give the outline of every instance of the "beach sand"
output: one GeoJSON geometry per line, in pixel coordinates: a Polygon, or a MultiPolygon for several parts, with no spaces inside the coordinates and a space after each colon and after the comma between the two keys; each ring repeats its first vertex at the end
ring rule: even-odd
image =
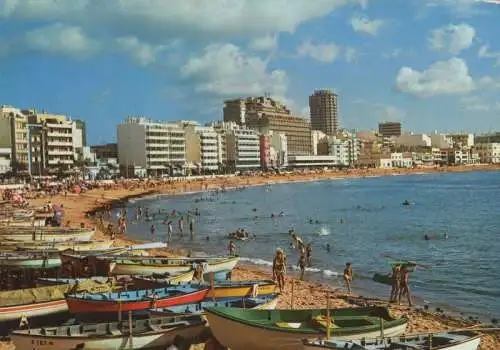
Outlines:
{"type": "MultiPolygon", "coordinates": [[[[172,195],[203,190],[207,186],[209,190],[223,186],[227,188],[271,183],[322,180],[348,177],[381,176],[396,174],[414,174],[440,172],[461,172],[479,170],[500,170],[499,166],[484,165],[456,167],[405,169],[377,169],[314,173],[315,174],[297,174],[281,176],[273,175],[246,177],[215,178],[170,184],[164,183],[157,183],[154,187],[142,186],[130,189],[119,186],[109,189],[95,189],[79,195],[74,194],[60,195],[32,200],[30,204],[35,205],[43,204],[49,199],[55,204],[63,204],[64,210],[64,223],[69,222],[70,226],[77,227],[81,222],[90,227],[96,227],[98,223],[84,214],[100,208],[105,204],[112,203],[128,198],[156,195],[172,195]]],[[[410,319],[407,332],[418,332],[422,333],[469,327],[478,325],[471,322],[445,315],[403,306],[389,305],[391,311],[395,316],[405,315],[410,319]]],[[[326,295],[327,285],[318,284],[302,281],[287,276],[285,289],[278,304],[278,308],[290,308],[292,303],[292,286],[293,282],[293,308],[323,308],[327,306],[326,295]]],[[[368,299],[356,295],[348,296],[341,291],[331,289],[329,307],[355,307],[364,303],[388,306],[387,302],[377,299],[368,299]]],[[[233,279],[271,279],[270,267],[266,270],[251,266],[238,266],[233,273],[233,279]]],[[[500,332],[485,334],[482,339],[480,350],[500,350],[500,332]]],[[[165,256],[183,254],[182,250],[169,248],[155,251],[154,254],[165,256]]],[[[115,241],[116,246],[129,245],[140,241],[131,239],[125,236],[119,236],[115,241]]],[[[98,228],[94,239],[110,239],[98,228]]],[[[13,349],[12,345],[8,343],[0,343],[0,350],[13,349]]],[[[202,343],[191,347],[196,350],[205,348],[202,343]]]]}

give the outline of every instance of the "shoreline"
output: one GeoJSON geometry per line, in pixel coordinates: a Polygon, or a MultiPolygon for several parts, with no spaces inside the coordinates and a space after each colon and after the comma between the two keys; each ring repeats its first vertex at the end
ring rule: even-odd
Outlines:
{"type": "MultiPolygon", "coordinates": [[[[153,188],[144,186],[131,189],[121,186],[110,189],[101,188],[93,189],[81,194],[60,195],[32,200],[32,204],[42,204],[49,199],[54,203],[65,205],[64,221],[70,221],[72,227],[82,222],[89,226],[98,226],[96,218],[86,215],[100,210],[107,205],[118,206],[138,200],[177,195],[186,195],[204,192],[204,187],[209,191],[223,186],[228,190],[249,186],[263,186],[272,184],[337,180],[353,178],[400,175],[419,175],[448,172],[499,171],[500,166],[485,166],[473,166],[436,168],[396,169],[374,169],[315,173],[311,174],[288,174],[284,176],[267,176],[215,178],[207,178],[203,180],[183,181],[174,183],[158,182],[153,188]]],[[[366,303],[388,306],[393,314],[397,316],[407,314],[410,320],[407,332],[429,332],[445,330],[453,328],[464,328],[473,326],[478,323],[442,313],[433,313],[416,307],[398,306],[378,298],[365,297],[358,295],[347,296],[345,293],[332,289],[329,302],[331,307],[352,307],[366,303]]],[[[294,308],[326,307],[325,289],[330,288],[326,284],[298,280],[293,274],[286,277],[286,287],[277,308],[290,308],[292,303],[291,282],[294,286],[294,308]]],[[[271,279],[270,268],[251,264],[245,261],[237,266],[233,274],[233,279],[271,279]]],[[[484,335],[480,350],[500,349],[499,332],[495,335],[484,335]]],[[[184,248],[154,249],[153,254],[170,256],[186,254],[184,248]]],[[[134,239],[126,235],[117,235],[114,245],[121,246],[147,241],[134,239]]],[[[105,240],[110,238],[98,227],[94,239],[105,240]]],[[[192,349],[203,349],[203,347],[196,347],[192,349]]]]}

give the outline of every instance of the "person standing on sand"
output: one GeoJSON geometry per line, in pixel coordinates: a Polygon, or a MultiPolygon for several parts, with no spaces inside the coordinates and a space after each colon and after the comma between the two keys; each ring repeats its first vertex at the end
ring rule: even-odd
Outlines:
{"type": "Polygon", "coordinates": [[[392,278],[391,276],[392,282],[392,286],[391,290],[390,301],[388,302],[396,302],[397,299],[399,294],[399,291],[401,283],[401,265],[397,264],[398,265],[393,266],[392,271],[392,278]]]}
{"type": "Polygon", "coordinates": [[[297,266],[299,267],[300,271],[300,280],[303,280],[304,278],[305,271],[306,265],[306,255],[304,251],[302,251],[300,255],[299,260],[297,266]]]}
{"type": "Polygon", "coordinates": [[[346,267],[344,270],[343,276],[344,280],[346,283],[348,294],[351,294],[351,286],[353,273],[352,272],[352,266],[350,262],[346,263],[346,267]]]}
{"type": "Polygon", "coordinates": [[[274,256],[273,263],[273,280],[277,280],[280,291],[282,293],[285,286],[285,281],[284,277],[286,273],[286,263],[287,259],[286,256],[281,248],[277,248],[275,258],[274,256]]]}
{"type": "Polygon", "coordinates": [[[236,245],[233,240],[230,240],[228,247],[230,257],[231,256],[235,256],[236,249],[237,249],[236,245]]]}
{"type": "Polygon", "coordinates": [[[401,303],[401,298],[405,293],[407,296],[408,303],[411,308],[412,304],[412,299],[408,281],[409,277],[410,270],[409,269],[409,265],[403,265],[401,268],[401,272],[400,283],[398,299],[398,305],[402,304],[401,303]]]}

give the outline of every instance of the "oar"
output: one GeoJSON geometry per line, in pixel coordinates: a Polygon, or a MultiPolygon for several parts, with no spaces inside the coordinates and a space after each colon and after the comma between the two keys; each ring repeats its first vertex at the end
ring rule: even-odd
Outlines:
{"type": "Polygon", "coordinates": [[[421,267],[425,269],[429,269],[431,267],[430,265],[420,264],[413,261],[408,260],[404,259],[394,258],[396,257],[391,256],[388,254],[382,254],[382,256],[388,258],[392,260],[399,261],[404,261],[415,265],[416,266],[421,267]]]}

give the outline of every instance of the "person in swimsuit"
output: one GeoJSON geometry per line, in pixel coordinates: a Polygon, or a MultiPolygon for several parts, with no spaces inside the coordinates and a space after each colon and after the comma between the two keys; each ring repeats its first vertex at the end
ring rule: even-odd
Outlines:
{"type": "Polygon", "coordinates": [[[311,266],[312,258],[312,246],[310,242],[306,247],[306,255],[307,265],[310,266],[311,266]]]}
{"type": "Polygon", "coordinates": [[[228,247],[229,253],[230,256],[234,256],[236,251],[236,247],[237,248],[235,243],[231,240],[229,243],[228,247]]]}
{"type": "Polygon", "coordinates": [[[399,290],[401,282],[401,265],[397,264],[399,265],[394,265],[392,269],[392,278],[391,276],[392,282],[392,286],[391,290],[390,301],[388,302],[396,302],[396,300],[399,294],[399,290]]]}
{"type": "Polygon", "coordinates": [[[300,280],[303,280],[304,278],[305,271],[306,265],[306,256],[305,252],[300,253],[300,257],[297,266],[299,267],[300,271],[300,280]]]}
{"type": "Polygon", "coordinates": [[[352,272],[352,267],[351,263],[346,263],[346,266],[344,270],[343,277],[347,287],[348,293],[349,294],[351,294],[351,289],[352,277],[353,273],[352,272]]]}
{"type": "Polygon", "coordinates": [[[182,215],[180,219],[179,218],[178,227],[178,231],[180,236],[184,235],[183,234],[184,224],[184,218],[182,215]]]}
{"type": "Polygon", "coordinates": [[[401,297],[405,294],[406,294],[409,306],[411,307],[412,305],[412,299],[408,281],[409,277],[410,269],[411,265],[407,264],[409,265],[403,265],[401,268],[400,286],[399,290],[398,303],[399,306],[401,303],[401,297]]]}
{"type": "Polygon", "coordinates": [[[285,285],[285,281],[284,277],[286,273],[286,256],[281,248],[276,249],[276,254],[273,260],[273,280],[277,280],[279,288],[282,293],[285,285]]]}

